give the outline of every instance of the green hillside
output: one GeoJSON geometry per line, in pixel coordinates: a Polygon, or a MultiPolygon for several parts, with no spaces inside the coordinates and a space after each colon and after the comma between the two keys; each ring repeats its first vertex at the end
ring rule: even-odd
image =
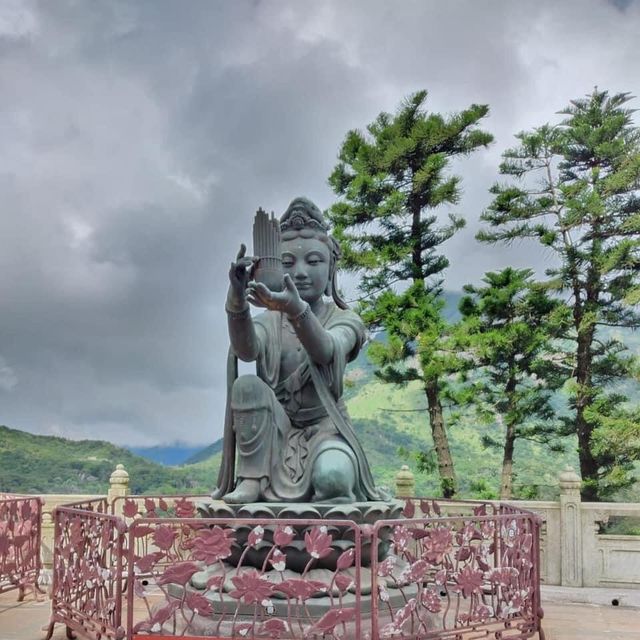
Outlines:
{"type": "MultiPolygon", "coordinates": [[[[376,483],[393,489],[395,475],[403,464],[408,464],[415,472],[417,493],[421,495],[439,495],[439,484],[436,473],[417,473],[414,452],[425,451],[430,447],[429,429],[426,412],[415,410],[424,407],[424,398],[416,386],[400,388],[378,382],[365,372],[355,370],[357,382],[349,390],[347,404],[355,430],[368,458],[376,483]]],[[[451,443],[462,494],[469,497],[489,497],[498,492],[501,455],[499,451],[483,448],[481,436],[491,430],[490,426],[464,422],[450,431],[451,443]]],[[[528,442],[517,442],[515,457],[517,476],[515,483],[522,495],[530,495],[530,486],[535,486],[539,498],[554,498],[557,494],[557,475],[568,463],[577,469],[577,457],[573,440],[568,438],[566,454],[550,454],[544,447],[528,442]]],[[[203,451],[215,449],[215,454],[191,466],[206,477],[215,479],[220,461],[220,440],[203,451]]],[[[350,378],[355,374],[352,368],[350,378]]]]}
{"type": "MultiPolygon", "coordinates": [[[[431,445],[428,417],[424,409],[426,401],[418,384],[401,388],[372,380],[350,399],[347,403],[355,427],[370,457],[377,479],[390,480],[404,462],[416,471],[415,456],[401,455],[400,451],[413,452],[427,451],[431,445]],[[387,434],[393,434],[392,442],[385,442],[387,434]]],[[[462,495],[469,497],[489,497],[498,492],[501,451],[484,448],[481,436],[490,432],[492,426],[479,424],[467,419],[449,431],[453,457],[462,495]]],[[[574,440],[570,438],[566,442],[566,454],[551,454],[543,447],[527,441],[517,441],[515,454],[516,476],[515,487],[528,495],[534,485],[538,496],[551,498],[557,494],[557,474],[567,464],[578,466],[574,440]]],[[[416,473],[417,493],[435,496],[439,491],[439,481],[435,473],[416,473]]]]}
{"type": "Polygon", "coordinates": [[[106,442],[89,440],[74,441],[58,437],[35,435],[0,425],[0,491],[27,493],[105,493],[108,487],[109,478],[118,463],[122,463],[130,474],[132,493],[200,493],[209,491],[211,482],[207,474],[208,470],[197,465],[181,468],[162,466],[135,455],[128,450],[106,442]]]}
{"type": "MultiPolygon", "coordinates": [[[[393,488],[395,475],[404,463],[416,471],[415,453],[428,450],[430,442],[427,412],[420,410],[426,403],[418,385],[401,388],[381,383],[374,379],[371,367],[360,368],[357,361],[350,369],[347,378],[350,382],[345,394],[355,430],[368,458],[376,483],[393,488]]],[[[498,491],[501,456],[499,451],[482,447],[482,436],[491,430],[491,426],[474,424],[467,420],[450,430],[452,450],[463,496],[489,497],[498,491]]],[[[566,442],[566,454],[553,454],[543,447],[527,441],[519,441],[516,446],[515,459],[517,475],[515,485],[522,495],[530,495],[533,487],[540,498],[551,498],[557,496],[557,475],[568,463],[577,468],[576,444],[570,437],[566,442]]],[[[220,460],[221,441],[217,441],[197,456],[199,470],[205,471],[205,476],[215,478],[220,460]],[[217,452],[206,458],[207,450],[217,452]]],[[[435,473],[416,473],[417,493],[423,495],[438,495],[439,483],[435,473]]]]}

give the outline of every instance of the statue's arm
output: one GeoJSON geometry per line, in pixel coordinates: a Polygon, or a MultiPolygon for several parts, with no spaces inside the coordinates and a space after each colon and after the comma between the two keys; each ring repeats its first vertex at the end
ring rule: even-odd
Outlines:
{"type": "Polygon", "coordinates": [[[327,328],[322,325],[314,314],[307,308],[300,317],[291,319],[292,324],[300,340],[304,346],[311,359],[318,364],[327,365],[333,362],[336,357],[336,347],[344,360],[343,365],[356,357],[365,339],[365,328],[360,318],[355,314],[351,312],[342,313],[340,317],[327,328]]]}
{"type": "Polygon", "coordinates": [[[330,335],[311,310],[309,304],[301,299],[290,275],[285,273],[283,280],[284,286],[283,292],[274,292],[267,288],[263,283],[251,281],[247,287],[247,300],[257,306],[284,313],[290,321],[295,331],[311,360],[318,364],[325,365],[331,363],[334,353],[334,344],[330,335]]]}
{"type": "Polygon", "coordinates": [[[332,336],[328,330],[324,328],[308,304],[305,304],[302,311],[296,316],[289,318],[297,336],[305,349],[310,359],[314,362],[321,365],[327,365],[332,362],[334,355],[334,342],[332,336]]]}
{"type": "Polygon", "coordinates": [[[260,347],[254,324],[250,314],[249,304],[239,312],[232,311],[227,307],[228,328],[232,351],[242,361],[249,362],[257,360],[260,347]]]}
{"type": "Polygon", "coordinates": [[[250,308],[246,295],[246,288],[254,258],[245,257],[246,247],[242,244],[235,262],[232,262],[229,272],[229,287],[225,306],[228,322],[228,328],[232,351],[240,359],[246,362],[255,361],[258,357],[260,347],[254,324],[250,312],[250,308]]]}
{"type": "Polygon", "coordinates": [[[284,290],[280,292],[274,292],[268,289],[264,284],[256,282],[249,282],[247,288],[247,298],[249,302],[258,306],[285,313],[292,325],[299,339],[311,360],[320,365],[328,365],[334,360],[336,340],[340,340],[341,352],[347,354],[357,350],[362,342],[358,331],[354,329],[354,322],[347,323],[342,330],[330,331],[323,326],[311,309],[310,305],[301,299],[290,275],[285,273],[284,280],[284,290]]]}

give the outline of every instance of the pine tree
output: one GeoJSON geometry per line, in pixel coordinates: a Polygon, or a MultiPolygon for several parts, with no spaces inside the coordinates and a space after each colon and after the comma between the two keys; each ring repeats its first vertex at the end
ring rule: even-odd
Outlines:
{"type": "Polygon", "coordinates": [[[495,423],[504,430],[502,442],[488,435],[483,444],[501,448],[503,452],[500,491],[501,499],[511,499],[513,491],[515,440],[522,438],[545,444],[555,451],[563,448],[558,444],[559,422],[552,405],[553,392],[563,385],[563,370],[556,364],[554,342],[566,329],[569,319],[566,308],[533,281],[533,273],[530,269],[518,270],[508,267],[498,273],[488,272],[483,279],[484,286],[465,285],[466,296],[459,303],[462,319],[456,329],[457,345],[467,354],[468,362],[461,375],[464,384],[456,392],[458,402],[465,407],[473,407],[475,414],[484,422],[495,423]]]}
{"type": "Polygon", "coordinates": [[[577,435],[583,487],[582,494],[585,501],[602,498],[633,481],[630,472],[633,460],[640,458],[640,427],[638,412],[624,406],[625,397],[616,392],[616,385],[631,374],[634,363],[621,341],[611,334],[609,327],[639,327],[638,305],[640,299],[640,131],[632,123],[632,110],[625,107],[631,98],[627,93],[612,95],[596,89],[584,99],[573,100],[561,113],[566,118],[557,126],[546,125],[518,135],[519,145],[505,153],[500,173],[517,179],[511,183],[492,187],[495,199],[482,217],[492,228],[478,234],[480,240],[491,242],[511,242],[517,239],[534,238],[556,257],[558,266],[547,271],[549,287],[563,296],[572,313],[572,331],[567,337],[574,344],[568,355],[572,368],[571,405],[573,415],[566,422],[566,430],[577,435]],[[621,431],[627,435],[623,443],[615,435],[621,431]]]}
{"type": "Polygon", "coordinates": [[[487,105],[476,105],[447,117],[425,111],[426,91],[420,91],[406,99],[395,115],[382,112],[367,128],[367,133],[355,130],[348,133],[339,153],[339,161],[328,181],[341,199],[330,209],[330,217],[344,248],[346,266],[361,273],[360,290],[363,295],[362,313],[370,328],[385,330],[387,341],[372,345],[370,353],[378,367],[377,376],[384,381],[399,384],[418,381],[424,390],[443,493],[448,498],[456,493],[456,479],[444,420],[441,396],[451,364],[451,355],[442,349],[440,341],[445,325],[442,315],[442,274],[449,262],[437,249],[465,224],[462,218],[450,213],[446,222],[439,221],[439,215],[445,208],[458,202],[460,194],[460,178],[447,172],[451,158],[467,155],[491,142],[492,136],[478,128],[478,122],[489,113],[487,105]]]}

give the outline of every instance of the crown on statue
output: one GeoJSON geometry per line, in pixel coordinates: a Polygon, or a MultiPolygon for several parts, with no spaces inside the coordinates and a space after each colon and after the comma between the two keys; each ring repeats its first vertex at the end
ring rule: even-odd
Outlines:
{"type": "Polygon", "coordinates": [[[280,229],[284,232],[290,230],[298,231],[307,228],[315,229],[327,233],[329,228],[319,208],[307,198],[300,197],[293,200],[281,218],[280,229]]]}

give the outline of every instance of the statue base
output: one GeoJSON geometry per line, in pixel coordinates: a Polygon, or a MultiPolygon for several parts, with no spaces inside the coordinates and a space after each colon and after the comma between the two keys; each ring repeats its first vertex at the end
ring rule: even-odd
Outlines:
{"type": "MultiPolygon", "coordinates": [[[[293,627],[294,621],[304,621],[305,628],[318,622],[331,610],[352,610],[356,612],[362,625],[368,627],[371,623],[373,595],[371,593],[370,575],[367,583],[363,575],[362,592],[359,598],[350,591],[337,595],[317,595],[304,601],[292,604],[291,600],[272,597],[259,603],[251,604],[242,604],[227,594],[205,592],[204,596],[211,605],[212,613],[208,616],[197,614],[190,620],[189,633],[205,636],[231,637],[234,630],[242,629],[243,624],[264,626],[269,620],[287,620],[293,627]]],[[[384,624],[392,619],[385,612],[399,610],[410,600],[417,597],[418,589],[417,584],[403,585],[390,584],[384,601],[378,600],[378,616],[380,623],[384,624]]],[[[169,586],[169,595],[177,602],[183,602],[190,593],[203,593],[190,586],[184,587],[174,584],[169,586]]],[[[354,629],[354,621],[350,620],[345,628],[347,634],[342,637],[355,639],[355,635],[347,632],[354,629]]],[[[433,631],[438,629],[435,615],[430,622],[433,631]]]]}
{"type": "MultiPolygon", "coordinates": [[[[313,568],[335,571],[340,554],[355,548],[356,528],[360,533],[361,567],[368,567],[371,563],[371,543],[367,536],[361,534],[367,526],[372,527],[379,521],[401,518],[404,502],[394,500],[390,501],[352,503],[348,504],[274,503],[228,504],[222,501],[213,501],[196,505],[200,516],[208,519],[221,520],[221,524],[240,519],[252,522],[232,524],[235,540],[231,556],[225,559],[225,563],[236,567],[242,559],[242,565],[264,570],[266,560],[274,544],[274,534],[279,526],[278,522],[286,523],[291,530],[291,539],[284,545],[278,545],[286,557],[286,569],[299,573],[304,572],[309,562],[309,555],[305,546],[305,534],[310,528],[325,525],[332,539],[330,553],[315,562],[313,568]],[[265,520],[259,543],[250,543],[249,537],[256,526],[255,522],[265,520]]],[[[378,561],[384,560],[388,552],[390,528],[382,528],[378,534],[378,561]]]]}
{"type": "MultiPolygon", "coordinates": [[[[167,584],[168,594],[175,603],[199,604],[200,612],[194,610],[189,625],[189,632],[220,637],[236,636],[251,628],[272,637],[287,637],[285,627],[290,631],[299,628],[309,637],[321,637],[325,626],[340,622],[343,638],[361,638],[370,626],[373,614],[380,623],[393,621],[393,613],[416,599],[420,588],[413,578],[410,565],[401,557],[390,555],[390,539],[394,526],[402,518],[403,502],[393,500],[388,502],[366,502],[343,505],[295,503],[259,503],[236,505],[215,501],[198,504],[199,514],[207,519],[209,528],[214,529],[218,519],[220,529],[233,530],[231,553],[194,574],[187,585],[167,584]],[[376,540],[377,560],[385,563],[384,572],[375,577],[376,593],[372,593],[372,540],[376,540]],[[396,521],[385,525],[385,520],[396,521]]],[[[216,536],[227,535],[218,530],[216,536]]]]}

